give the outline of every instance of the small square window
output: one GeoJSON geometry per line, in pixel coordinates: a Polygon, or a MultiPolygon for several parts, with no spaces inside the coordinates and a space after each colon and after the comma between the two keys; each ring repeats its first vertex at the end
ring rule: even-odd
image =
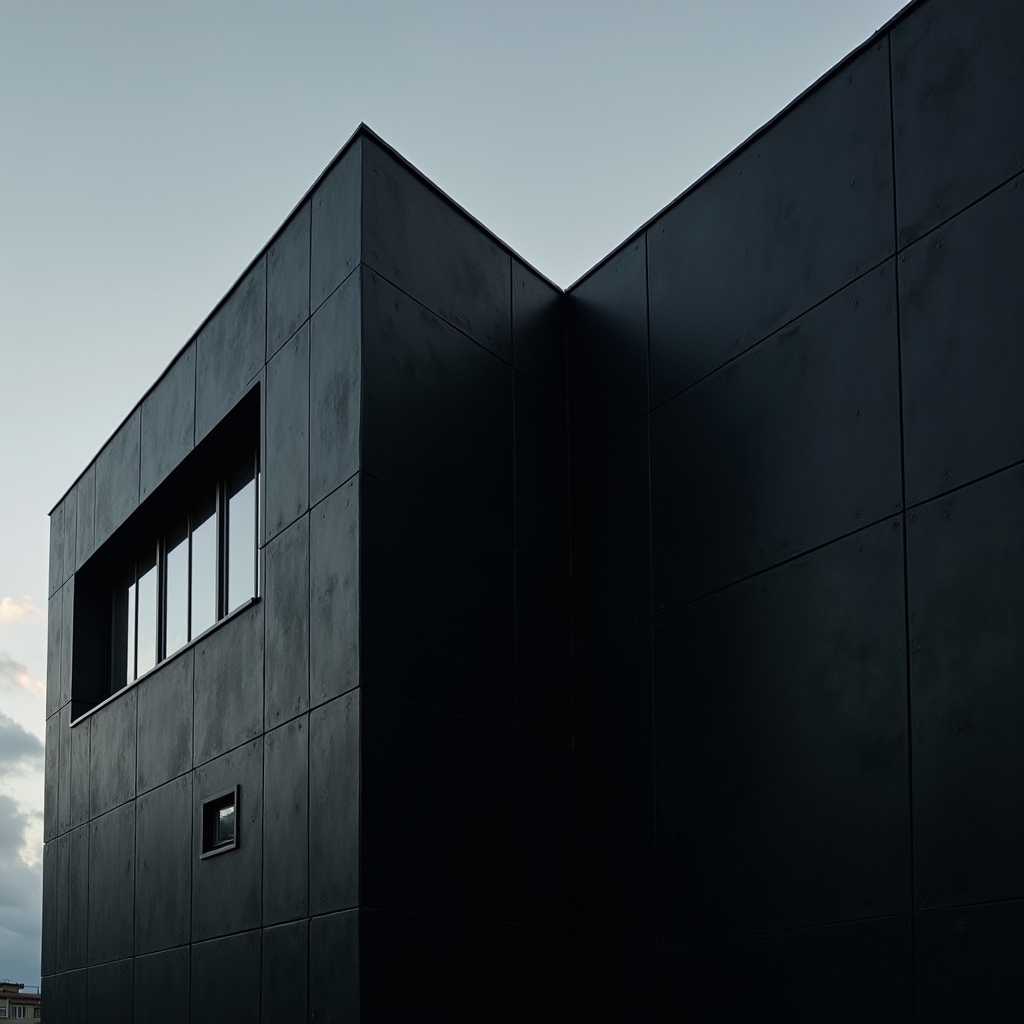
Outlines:
{"type": "Polygon", "coordinates": [[[202,806],[202,833],[200,859],[232,850],[239,846],[239,822],[237,813],[240,787],[236,786],[232,790],[203,801],[202,806]]]}

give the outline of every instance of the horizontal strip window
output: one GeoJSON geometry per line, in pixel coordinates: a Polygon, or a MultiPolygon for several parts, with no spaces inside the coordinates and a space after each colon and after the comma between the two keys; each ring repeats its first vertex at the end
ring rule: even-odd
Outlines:
{"type": "Polygon", "coordinates": [[[174,467],[75,574],[71,682],[72,722],[127,688],[260,595],[259,565],[262,397],[260,383],[255,383],[191,452],[174,467]]]}
{"type": "Polygon", "coordinates": [[[227,474],[201,494],[189,513],[172,522],[164,532],[142,547],[125,568],[113,590],[112,601],[108,693],[113,693],[136,680],[258,594],[258,552],[257,548],[260,480],[258,457],[255,452],[235,464],[227,474]]]}

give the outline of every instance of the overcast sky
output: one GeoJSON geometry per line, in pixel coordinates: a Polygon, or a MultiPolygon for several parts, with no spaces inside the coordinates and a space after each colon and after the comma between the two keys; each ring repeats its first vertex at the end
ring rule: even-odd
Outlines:
{"type": "Polygon", "coordinates": [[[564,288],[884,23],[903,5],[895,0],[677,0],[673,3],[529,2],[233,2],[210,0],[60,3],[0,0],[0,624],[0,978],[39,983],[39,909],[46,628],[48,512],[362,120],[535,266],[564,288]]]}

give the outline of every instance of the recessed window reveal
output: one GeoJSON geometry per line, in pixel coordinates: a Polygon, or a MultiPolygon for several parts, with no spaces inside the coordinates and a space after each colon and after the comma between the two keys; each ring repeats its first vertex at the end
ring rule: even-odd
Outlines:
{"type": "Polygon", "coordinates": [[[115,585],[112,598],[109,694],[125,687],[185,646],[218,621],[256,596],[258,584],[257,560],[259,469],[256,452],[237,462],[225,476],[205,490],[188,514],[171,523],[166,530],[138,551],[115,585]]]}
{"type": "Polygon", "coordinates": [[[232,790],[204,800],[202,804],[200,859],[237,848],[239,844],[239,821],[238,814],[240,787],[236,785],[232,790]]]}

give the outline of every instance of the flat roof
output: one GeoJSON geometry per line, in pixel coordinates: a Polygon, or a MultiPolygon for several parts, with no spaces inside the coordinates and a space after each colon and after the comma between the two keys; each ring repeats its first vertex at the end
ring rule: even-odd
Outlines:
{"type": "Polygon", "coordinates": [[[237,286],[274,243],[294,216],[323,180],[359,138],[364,137],[371,139],[432,191],[483,232],[509,254],[560,293],[564,291],[437,185],[405,157],[362,121],[352,134],[290,210],[280,225],[233,281],[222,296],[175,353],[168,364],[134,404],[93,456],[53,505],[48,514],[52,515],[92,464],[97,456],[130,418],[145,399],[157,386],[181,354],[187,348],[224,304],[237,286]]]}
{"type": "Polygon", "coordinates": [[[160,382],[180,355],[196,337],[222,306],[235,288],[275,241],[295,214],[359,137],[365,136],[376,143],[451,206],[470,221],[512,256],[562,294],[569,293],[643,233],[660,218],[676,206],[713,175],[749,147],[824,83],[871,46],[924,0],[912,0],[867,39],[835,64],[768,121],[732,150],[639,227],[564,290],[553,282],[450,196],[393,147],[362,122],[291,209],[278,228],[244,268],[219,300],[174,355],[167,366],[146,390],[54,504],[48,514],[52,515],[88,469],[98,455],[160,382]]]}
{"type": "Polygon", "coordinates": [[[675,207],[714,174],[748,148],[759,138],[766,133],[813,92],[869,48],[914,8],[920,5],[925,0],[911,0],[869,37],[819,77],[776,114],[705,172],[683,191],[639,227],[611,251],[564,290],[565,295],[575,288],[652,226],[659,219],[675,207]]]}

